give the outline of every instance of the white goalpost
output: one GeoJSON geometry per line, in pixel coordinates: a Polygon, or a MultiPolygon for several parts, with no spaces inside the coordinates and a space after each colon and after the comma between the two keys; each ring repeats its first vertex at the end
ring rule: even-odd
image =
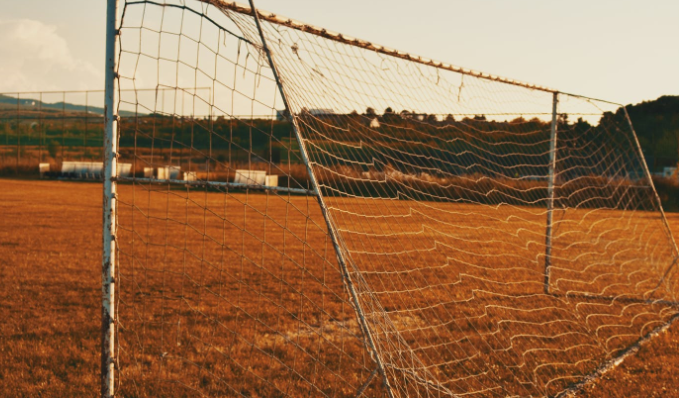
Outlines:
{"type": "Polygon", "coordinates": [[[679,317],[676,263],[679,254],[625,106],[465,69],[395,50],[262,11],[248,5],[218,0],[123,0],[108,0],[102,345],[102,396],[387,397],[564,397],[608,371],[679,317]],[[118,162],[132,164],[129,176],[116,176],[118,162]]]}

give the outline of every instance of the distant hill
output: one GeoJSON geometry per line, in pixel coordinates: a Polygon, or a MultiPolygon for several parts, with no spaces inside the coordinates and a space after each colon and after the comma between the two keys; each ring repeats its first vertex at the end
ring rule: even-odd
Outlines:
{"type": "MultiPolygon", "coordinates": [[[[37,111],[38,109],[47,110],[53,110],[60,111],[64,110],[68,112],[79,112],[99,115],[104,116],[104,108],[100,107],[60,102],[50,103],[33,99],[19,99],[18,102],[16,97],[9,96],[0,94],[0,109],[16,109],[18,103],[20,110],[27,111],[37,111]]],[[[133,116],[134,112],[124,111],[120,111],[121,116],[133,116]]]]}

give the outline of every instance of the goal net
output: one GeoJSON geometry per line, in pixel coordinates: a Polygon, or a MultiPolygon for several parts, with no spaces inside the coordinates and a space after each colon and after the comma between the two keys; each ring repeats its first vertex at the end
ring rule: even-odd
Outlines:
{"type": "Polygon", "coordinates": [[[535,397],[563,395],[603,373],[678,317],[676,258],[678,254],[627,113],[621,105],[568,94],[443,64],[263,12],[255,20],[249,6],[217,1],[127,0],[118,37],[119,131],[118,162],[132,163],[131,177],[118,179],[117,249],[116,388],[119,396],[236,396],[535,397]]]}

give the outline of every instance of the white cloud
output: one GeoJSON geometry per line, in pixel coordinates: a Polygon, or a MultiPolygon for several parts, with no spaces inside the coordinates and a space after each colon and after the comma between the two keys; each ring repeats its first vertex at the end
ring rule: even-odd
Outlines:
{"type": "Polygon", "coordinates": [[[0,21],[0,92],[17,91],[75,90],[90,89],[97,89],[103,86],[103,73],[95,68],[91,63],[75,58],[70,51],[67,41],[58,34],[55,26],[47,25],[39,21],[27,19],[0,21]]]}

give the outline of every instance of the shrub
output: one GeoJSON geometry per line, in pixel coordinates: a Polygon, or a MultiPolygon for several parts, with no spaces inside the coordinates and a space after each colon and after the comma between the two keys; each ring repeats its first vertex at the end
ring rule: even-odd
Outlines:
{"type": "Polygon", "coordinates": [[[47,149],[49,154],[52,158],[56,158],[59,152],[60,152],[61,146],[59,142],[55,140],[53,140],[49,142],[47,149]]]}

